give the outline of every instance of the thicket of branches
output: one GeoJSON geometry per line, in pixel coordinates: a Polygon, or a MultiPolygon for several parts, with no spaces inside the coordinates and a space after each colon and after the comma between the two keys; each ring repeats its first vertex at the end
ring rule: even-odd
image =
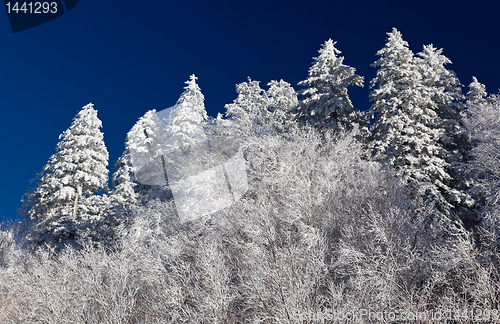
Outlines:
{"type": "MultiPolygon", "coordinates": [[[[179,223],[172,202],[153,200],[134,210],[134,223],[121,233],[118,248],[111,250],[84,243],[80,250],[69,247],[58,253],[43,247],[31,253],[17,251],[19,256],[11,260],[16,250],[8,233],[2,237],[2,268],[0,272],[0,322],[7,323],[241,323],[247,322],[278,323],[311,323],[313,318],[335,314],[394,311],[419,312],[445,310],[498,309],[500,285],[496,252],[492,245],[476,246],[466,229],[452,232],[429,223],[425,210],[417,212],[404,187],[391,171],[374,162],[364,159],[366,152],[351,135],[320,134],[312,129],[302,129],[287,134],[249,137],[243,149],[249,168],[250,191],[241,200],[228,209],[191,223],[179,223]]],[[[369,322],[367,316],[361,316],[352,322],[369,322]]]]}

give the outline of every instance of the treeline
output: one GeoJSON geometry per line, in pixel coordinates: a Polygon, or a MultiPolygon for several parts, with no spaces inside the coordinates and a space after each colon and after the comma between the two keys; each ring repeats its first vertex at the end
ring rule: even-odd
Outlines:
{"type": "Polygon", "coordinates": [[[0,321],[7,323],[321,323],[333,318],[351,322],[400,322],[411,318],[424,323],[437,318],[450,322],[497,321],[500,298],[499,212],[500,162],[500,96],[486,94],[485,87],[474,78],[466,94],[456,75],[445,67],[451,61],[430,44],[415,56],[397,29],[391,30],[375,64],[377,75],[370,83],[372,105],[368,112],[357,111],[347,94],[349,86],[363,86],[364,79],[348,66],[331,39],[323,44],[298,92],[286,81],[271,81],[266,89],[251,79],[236,86],[237,98],[226,107],[226,116],[207,117],[203,95],[192,75],[173,110],[168,135],[159,131],[162,124],[154,110],[146,113],[127,134],[124,151],[112,174],[112,188],[108,190],[108,156],[96,111],[91,104],[82,108],[66,131],[40,175],[36,188],[27,194],[21,214],[27,218],[22,226],[0,234],[0,321]],[[139,183],[137,176],[152,159],[169,164],[159,147],[166,145],[183,150],[195,145],[204,136],[239,139],[246,164],[249,190],[229,208],[189,222],[180,221],[169,185],[139,183]]]}

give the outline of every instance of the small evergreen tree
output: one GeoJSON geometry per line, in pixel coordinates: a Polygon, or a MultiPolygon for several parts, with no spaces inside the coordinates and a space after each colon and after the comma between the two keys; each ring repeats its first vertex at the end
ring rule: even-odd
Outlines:
{"type": "Polygon", "coordinates": [[[467,94],[467,106],[472,106],[477,105],[484,104],[488,103],[487,94],[485,85],[479,82],[478,82],[477,78],[473,76],[473,80],[469,85],[469,90],[467,94]]]}
{"type": "Polygon", "coordinates": [[[165,172],[164,157],[165,134],[164,125],[158,117],[155,110],[150,110],[143,115],[127,134],[126,147],[130,154],[130,160],[135,179],[139,183],[145,185],[165,185],[167,181],[165,172]]]}
{"type": "Polygon", "coordinates": [[[175,150],[180,149],[185,150],[197,143],[205,140],[205,135],[203,129],[203,123],[208,117],[204,103],[204,97],[199,87],[196,82],[197,78],[195,75],[191,75],[189,80],[185,82],[186,84],[185,90],[180,96],[170,115],[166,132],[168,146],[175,150]]]}
{"type": "Polygon", "coordinates": [[[313,126],[320,127],[328,127],[338,131],[351,130],[355,123],[361,126],[365,126],[366,122],[362,114],[355,109],[348,95],[347,87],[351,85],[363,87],[363,78],[355,73],[355,68],[343,64],[344,57],[337,55],[342,52],[335,48],[336,43],[330,39],[324,43],[319,51],[320,55],[314,58],[314,62],[309,71],[309,77],[305,80],[298,83],[307,88],[298,92],[301,98],[298,106],[292,111],[297,114],[295,118],[301,124],[309,123],[313,126]]]}
{"type": "Polygon", "coordinates": [[[236,85],[236,90],[239,96],[230,104],[225,105],[226,111],[226,115],[231,121],[235,122],[240,131],[241,135],[246,136],[251,132],[258,133],[283,132],[296,123],[293,119],[295,114],[290,111],[297,106],[298,102],[297,95],[295,91],[288,82],[273,80],[267,84],[269,88],[267,91],[260,87],[260,81],[255,81],[248,77],[248,82],[244,82],[236,85]]]}
{"type": "Polygon", "coordinates": [[[269,88],[266,92],[267,100],[267,109],[269,113],[269,117],[271,124],[275,127],[278,132],[282,132],[286,130],[294,124],[293,120],[295,115],[289,112],[298,105],[298,100],[296,92],[290,84],[282,80],[279,81],[273,80],[267,84],[269,88]]]}
{"type": "Polygon", "coordinates": [[[265,94],[265,90],[260,87],[260,81],[256,81],[248,77],[248,82],[244,82],[236,85],[237,98],[230,104],[225,105],[226,112],[225,115],[237,123],[243,132],[243,133],[247,132],[251,129],[255,129],[264,125],[268,117],[267,104],[267,97],[265,94]]]}
{"type": "Polygon", "coordinates": [[[127,221],[131,215],[133,208],[139,204],[140,198],[137,192],[139,185],[135,180],[135,176],[133,171],[130,154],[130,150],[126,149],[118,160],[115,165],[115,171],[112,176],[112,183],[113,187],[110,193],[110,199],[113,205],[113,213],[114,219],[113,223],[118,224],[127,221]]]}
{"type": "Polygon", "coordinates": [[[37,235],[49,234],[56,242],[68,238],[74,237],[79,223],[83,223],[81,210],[86,204],[84,200],[107,188],[108,174],[108,153],[103,140],[103,135],[100,129],[102,125],[92,104],[88,104],[76,115],[70,127],[60,135],[61,141],[57,144],[56,153],[52,155],[42,172],[39,184],[35,191],[31,194],[29,215],[36,223],[37,235]]]}

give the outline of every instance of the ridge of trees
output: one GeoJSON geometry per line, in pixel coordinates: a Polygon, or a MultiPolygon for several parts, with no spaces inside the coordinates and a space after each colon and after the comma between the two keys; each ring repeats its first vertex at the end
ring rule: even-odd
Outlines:
{"type": "MultiPolygon", "coordinates": [[[[416,313],[463,309],[500,310],[500,95],[488,95],[484,86],[473,76],[466,95],[455,73],[446,67],[452,62],[431,44],[415,55],[396,28],[392,29],[372,66],[378,70],[370,85],[371,108],[365,113],[356,109],[348,94],[348,86],[363,86],[364,79],[348,66],[331,38],[322,45],[297,93],[288,82],[272,80],[265,90],[253,79],[236,85],[237,98],[225,107],[225,114],[209,119],[197,78],[192,74],[170,115],[168,132],[154,109],[144,113],[127,135],[124,149],[112,175],[112,188],[108,190],[108,155],[100,129],[102,125],[92,104],[83,107],[66,131],[40,175],[37,187],[27,197],[23,214],[31,219],[31,225],[0,233],[0,322],[167,322],[178,323],[307,322],[304,316],[319,316],[326,312],[341,314],[362,307],[379,312],[389,309],[403,309],[416,313]],[[208,136],[239,138],[247,169],[249,191],[231,206],[209,216],[189,222],[180,222],[168,183],[168,170],[174,164],[175,150],[188,150],[208,136]],[[26,236],[26,242],[16,241],[14,233],[26,236]],[[8,294],[9,283],[16,294],[8,294]],[[137,179],[151,179],[146,185],[137,179]],[[31,252],[24,252],[22,242],[31,252]]],[[[468,322],[465,316],[456,322],[468,322]]]]}

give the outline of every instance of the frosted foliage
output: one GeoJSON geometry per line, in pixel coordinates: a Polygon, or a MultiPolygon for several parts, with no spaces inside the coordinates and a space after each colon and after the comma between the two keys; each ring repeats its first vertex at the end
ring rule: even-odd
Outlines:
{"type": "MultiPolygon", "coordinates": [[[[350,136],[305,127],[282,135],[249,136],[241,151],[249,165],[250,191],[236,203],[220,212],[194,222],[180,223],[176,216],[175,203],[151,199],[146,205],[136,208],[132,222],[121,234],[117,248],[109,249],[86,243],[78,250],[69,247],[59,252],[43,247],[31,252],[22,250],[13,254],[7,267],[0,267],[0,323],[320,323],[327,322],[382,323],[405,322],[392,319],[398,315],[418,317],[417,323],[433,323],[452,315],[455,323],[472,323],[471,311],[485,322],[496,321],[500,287],[498,264],[488,260],[499,260],[498,249],[475,242],[471,235],[462,229],[456,234],[431,228],[426,221],[427,211],[417,212],[392,170],[368,159],[362,144],[350,136]],[[367,311],[374,317],[368,320],[367,311]]],[[[0,249],[11,246],[9,234],[5,245],[1,240],[5,235],[0,233],[0,249]]]]}
{"type": "Polygon", "coordinates": [[[477,78],[473,76],[473,80],[469,85],[469,90],[467,94],[467,105],[470,106],[476,105],[483,104],[487,103],[487,94],[485,85],[479,82],[478,82],[477,78]]]}
{"type": "Polygon", "coordinates": [[[423,46],[423,51],[417,54],[422,58],[416,60],[420,66],[424,84],[430,88],[432,99],[436,104],[441,118],[460,120],[460,113],[463,109],[462,103],[465,98],[461,90],[461,83],[454,72],[446,69],[445,65],[453,62],[442,54],[443,49],[437,49],[432,44],[423,46]]]}
{"type": "Polygon", "coordinates": [[[71,216],[75,217],[74,213],[77,209],[78,200],[96,193],[101,189],[107,189],[108,173],[107,167],[108,163],[108,153],[103,141],[103,135],[100,129],[103,125],[97,116],[97,111],[93,109],[93,104],[84,106],[76,116],[68,129],[59,136],[61,140],[57,145],[55,154],[51,156],[47,164],[43,169],[40,183],[32,197],[33,205],[29,213],[32,218],[49,219],[56,217],[71,216]]]}
{"type": "Polygon", "coordinates": [[[128,213],[132,210],[133,206],[137,205],[140,200],[136,191],[137,184],[136,182],[131,160],[130,152],[127,148],[115,164],[115,171],[112,176],[112,180],[113,188],[110,194],[110,197],[114,204],[117,204],[122,210],[118,213],[128,213]]]}
{"type": "Polygon", "coordinates": [[[155,110],[150,110],[134,125],[127,135],[126,148],[130,151],[132,167],[136,178],[141,183],[147,184],[166,185],[166,176],[163,167],[163,144],[165,141],[163,129],[165,125],[158,118],[155,110]]]}
{"type": "Polygon", "coordinates": [[[237,123],[243,134],[247,134],[250,132],[283,132],[289,129],[294,124],[293,119],[295,115],[289,111],[298,105],[298,101],[296,92],[290,84],[282,80],[278,81],[274,80],[268,83],[268,91],[265,90],[260,87],[260,81],[255,81],[248,78],[248,82],[244,82],[235,86],[238,96],[231,104],[225,105],[226,112],[226,116],[237,123]]]}
{"type": "Polygon", "coordinates": [[[282,80],[279,81],[273,80],[267,84],[269,88],[266,92],[267,98],[267,106],[270,116],[269,116],[271,124],[280,132],[284,131],[290,127],[293,123],[292,121],[295,115],[289,111],[298,105],[298,100],[296,92],[290,84],[282,80]]]}
{"type": "Polygon", "coordinates": [[[363,87],[363,78],[354,73],[356,69],[343,64],[344,57],[338,56],[341,52],[334,47],[336,43],[330,39],[324,43],[319,51],[319,56],[314,58],[314,62],[309,71],[309,77],[305,80],[298,83],[307,88],[298,92],[301,97],[300,103],[294,111],[297,115],[296,120],[303,124],[307,122],[314,126],[331,128],[337,131],[348,130],[352,129],[354,123],[365,125],[361,113],[354,108],[347,91],[348,86],[354,85],[363,87]]]}
{"type": "Polygon", "coordinates": [[[205,121],[208,117],[207,113],[205,109],[204,100],[204,96],[201,91],[201,90],[196,82],[197,78],[198,79],[195,75],[191,75],[189,80],[185,82],[186,84],[185,91],[181,95],[178,100],[176,104],[179,105],[183,103],[187,102],[191,103],[196,111],[195,115],[199,115],[196,119],[200,118],[205,121]]]}
{"type": "Polygon", "coordinates": [[[405,182],[413,188],[416,197],[429,198],[436,201],[441,210],[446,210],[449,206],[442,194],[448,194],[451,190],[446,184],[451,178],[446,170],[450,165],[443,157],[443,148],[439,141],[444,131],[441,124],[438,113],[438,105],[432,98],[433,93],[431,88],[425,84],[421,71],[421,65],[415,60],[407,42],[402,39],[401,33],[394,28],[388,35],[385,47],[376,53],[380,58],[371,66],[378,67],[377,75],[371,82],[371,89],[370,98],[373,102],[370,112],[372,116],[377,115],[372,131],[371,140],[371,147],[376,159],[395,167],[405,182]]]}
{"type": "Polygon", "coordinates": [[[462,93],[461,88],[462,86],[455,73],[446,69],[445,65],[452,62],[442,54],[443,49],[438,49],[431,45],[426,45],[418,55],[421,57],[416,60],[422,74],[424,84],[430,92],[431,98],[437,110],[439,117],[436,122],[437,126],[444,129],[440,142],[444,149],[443,154],[445,159],[449,165],[447,171],[452,178],[446,183],[450,187],[447,200],[456,206],[460,205],[470,207],[474,204],[474,200],[466,192],[469,186],[470,181],[469,176],[465,173],[467,161],[470,149],[469,136],[463,120],[464,101],[465,97],[462,93]]]}
{"type": "Polygon", "coordinates": [[[483,103],[475,105],[469,107],[469,116],[467,123],[473,139],[477,144],[473,151],[474,158],[472,166],[478,169],[477,172],[483,175],[480,184],[477,189],[481,189],[487,197],[488,203],[497,205],[500,200],[500,105],[500,95],[494,95],[490,97],[490,103],[483,103]]]}
{"type": "Polygon", "coordinates": [[[225,105],[226,112],[226,116],[236,119],[247,125],[253,122],[261,125],[267,117],[267,99],[265,95],[265,91],[260,87],[260,81],[254,81],[248,78],[248,82],[244,82],[236,85],[236,91],[238,96],[233,103],[225,105]]]}

